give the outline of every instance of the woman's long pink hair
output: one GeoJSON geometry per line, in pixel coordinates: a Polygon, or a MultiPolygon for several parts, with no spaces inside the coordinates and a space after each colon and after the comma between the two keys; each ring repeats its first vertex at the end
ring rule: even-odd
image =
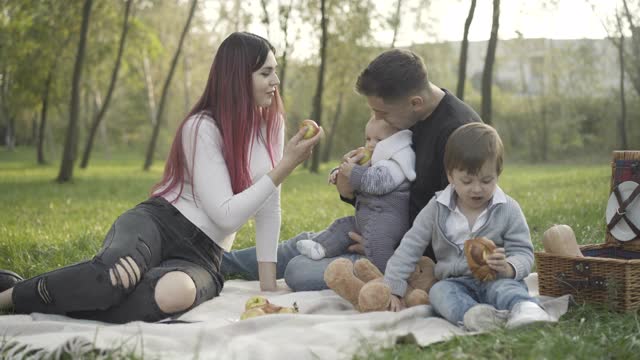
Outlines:
{"type": "MultiPolygon", "coordinates": [[[[185,175],[192,177],[196,145],[192,145],[194,150],[191,169],[187,168],[183,140],[184,124],[193,116],[197,116],[197,121],[194,139],[197,139],[197,132],[204,113],[212,116],[221,134],[223,142],[222,150],[231,181],[232,189],[234,194],[240,193],[252,184],[249,165],[251,150],[255,137],[261,137],[261,125],[266,123],[267,135],[265,141],[272,164],[275,167],[274,145],[284,122],[284,114],[283,105],[277,89],[272,102],[268,109],[256,106],[253,91],[252,74],[263,66],[270,50],[275,52],[273,46],[265,39],[257,35],[243,32],[236,32],[227,37],[221,44],[214,59],[206,86],[201,97],[177,129],[165,167],[162,180],[151,188],[152,196],[163,196],[179,186],[178,195],[172,201],[176,201],[184,189],[185,175]]],[[[205,163],[198,166],[207,166],[205,163]]]]}

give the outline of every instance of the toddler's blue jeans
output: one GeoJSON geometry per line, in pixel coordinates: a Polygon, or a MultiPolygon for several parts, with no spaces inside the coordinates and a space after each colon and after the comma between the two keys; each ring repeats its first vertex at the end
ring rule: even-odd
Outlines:
{"type": "Polygon", "coordinates": [[[537,299],[531,297],[524,282],[511,279],[499,279],[492,281],[482,282],[470,276],[463,276],[438,281],[429,291],[429,296],[431,304],[436,312],[452,323],[458,325],[462,324],[464,315],[470,308],[480,303],[488,304],[493,306],[499,310],[511,310],[514,305],[523,301],[530,301],[538,303],[537,299]]]}

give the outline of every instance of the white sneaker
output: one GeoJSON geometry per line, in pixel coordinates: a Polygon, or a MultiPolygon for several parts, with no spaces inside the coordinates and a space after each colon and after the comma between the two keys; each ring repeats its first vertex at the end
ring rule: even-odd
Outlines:
{"type": "Polygon", "coordinates": [[[302,254],[314,260],[317,260],[325,258],[325,251],[324,247],[320,244],[312,240],[299,240],[296,244],[297,250],[302,254]]]}
{"type": "Polygon", "coordinates": [[[507,320],[508,315],[508,311],[504,310],[498,310],[494,307],[488,304],[477,304],[469,309],[464,315],[463,319],[463,323],[466,329],[470,331],[488,331],[497,329],[503,326],[507,320]]]}
{"type": "Polygon", "coordinates": [[[556,320],[537,304],[530,301],[523,301],[515,305],[511,311],[509,318],[506,324],[507,328],[514,328],[538,322],[555,322],[556,320]]]}

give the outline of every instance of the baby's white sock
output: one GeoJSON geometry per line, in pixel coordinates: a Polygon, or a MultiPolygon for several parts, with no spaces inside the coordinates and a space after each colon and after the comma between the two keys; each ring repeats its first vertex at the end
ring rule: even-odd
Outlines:
{"type": "Polygon", "coordinates": [[[314,260],[318,260],[325,257],[325,251],[324,247],[320,244],[312,240],[299,240],[296,244],[297,250],[302,254],[314,260]]]}

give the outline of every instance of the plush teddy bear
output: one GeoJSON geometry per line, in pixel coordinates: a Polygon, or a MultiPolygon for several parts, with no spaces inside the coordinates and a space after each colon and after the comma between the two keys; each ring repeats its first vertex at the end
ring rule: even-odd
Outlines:
{"type": "MultiPolygon", "coordinates": [[[[358,310],[363,312],[388,310],[392,295],[389,287],[382,280],[384,275],[368,259],[360,259],[353,263],[347,259],[342,258],[332,261],[324,272],[324,279],[329,288],[348,301],[358,310]]],[[[408,289],[403,299],[407,307],[429,303],[428,291],[437,280],[434,275],[434,263],[429,257],[422,257],[418,263],[416,269],[408,279],[408,289]]]]}

